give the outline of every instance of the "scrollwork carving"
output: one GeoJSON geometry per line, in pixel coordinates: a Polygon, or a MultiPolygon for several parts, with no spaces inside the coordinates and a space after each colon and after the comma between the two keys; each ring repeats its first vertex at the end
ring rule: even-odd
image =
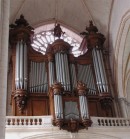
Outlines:
{"type": "Polygon", "coordinates": [[[61,95],[63,91],[63,89],[62,84],[56,81],[55,82],[52,86],[53,91],[54,95],[61,95]]]}
{"type": "Polygon", "coordinates": [[[23,114],[23,112],[27,102],[27,92],[24,90],[17,90],[14,95],[14,98],[16,102],[18,109],[21,114],[23,114]]]}
{"type": "Polygon", "coordinates": [[[88,90],[86,86],[82,81],[78,81],[77,84],[77,90],[79,95],[87,95],[85,94],[89,91],[88,90]]]}

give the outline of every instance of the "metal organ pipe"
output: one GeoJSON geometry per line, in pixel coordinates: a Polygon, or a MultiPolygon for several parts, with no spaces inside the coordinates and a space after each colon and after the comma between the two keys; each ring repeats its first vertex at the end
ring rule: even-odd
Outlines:
{"type": "Polygon", "coordinates": [[[68,61],[67,54],[64,54],[64,59],[65,65],[64,65],[66,68],[65,75],[66,73],[67,81],[68,91],[71,91],[70,82],[70,77],[69,70],[69,66],[68,61]]]}
{"type": "Polygon", "coordinates": [[[23,89],[23,42],[21,40],[20,45],[20,89],[23,89]]]}
{"type": "Polygon", "coordinates": [[[46,92],[48,88],[46,87],[48,86],[47,81],[47,74],[45,68],[45,62],[37,62],[31,61],[31,65],[30,80],[30,85],[29,83],[30,92],[46,92]]]}
{"type": "Polygon", "coordinates": [[[105,86],[108,93],[108,84],[106,75],[105,68],[103,60],[103,58],[101,50],[99,51],[100,55],[103,68],[104,79],[105,81],[105,86]]]}
{"type": "Polygon", "coordinates": [[[56,78],[57,76],[57,81],[61,82],[60,81],[60,71],[59,67],[60,69],[59,63],[60,65],[59,60],[59,56],[57,52],[55,55],[56,67],[56,76],[57,74],[56,78]]]}
{"type": "Polygon", "coordinates": [[[45,74],[44,84],[44,88],[45,92],[46,92],[48,88],[47,81],[47,74],[45,74]]]}
{"type": "Polygon", "coordinates": [[[63,119],[63,115],[62,102],[62,97],[59,95],[54,95],[54,101],[55,113],[56,119],[63,119]]]}
{"type": "Polygon", "coordinates": [[[66,62],[64,58],[64,54],[61,54],[62,58],[61,57],[62,63],[61,61],[62,65],[62,71],[63,85],[65,90],[68,90],[67,82],[67,78],[68,78],[66,73],[67,67],[66,66],[66,62]]]}
{"type": "Polygon", "coordinates": [[[44,85],[45,81],[44,83],[45,75],[45,63],[42,63],[42,67],[41,80],[41,84],[40,82],[41,88],[41,92],[46,91],[44,89],[44,85]]]}
{"type": "Polygon", "coordinates": [[[38,85],[39,89],[38,92],[41,92],[41,87],[39,86],[41,82],[41,76],[42,72],[41,67],[41,61],[38,65],[39,68],[38,69],[39,74],[38,75],[38,85]]]}
{"type": "Polygon", "coordinates": [[[80,104],[83,106],[79,109],[81,110],[81,115],[82,119],[88,119],[89,117],[88,111],[87,100],[85,96],[79,96],[80,104]],[[83,107],[83,108],[82,109],[82,107],[83,107]]]}
{"type": "MultiPolygon", "coordinates": [[[[88,68],[90,76],[89,84],[90,88],[94,88],[92,82],[93,78],[92,75],[92,71],[90,65],[88,68]]],[[[93,93],[93,90],[90,90],[90,93],[93,93]]]]}
{"type": "Polygon", "coordinates": [[[70,92],[68,82],[68,76],[67,63],[65,55],[67,54],[65,54],[64,53],[63,58],[64,64],[63,62],[64,73],[65,83],[64,84],[65,90],[69,90],[70,92]]]}
{"type": "Polygon", "coordinates": [[[35,74],[36,76],[35,81],[36,81],[35,88],[37,93],[38,91],[38,63],[35,63],[35,69],[36,67],[35,71],[36,73],[35,74]]]}
{"type": "Polygon", "coordinates": [[[92,50],[93,60],[95,73],[96,75],[97,85],[100,93],[104,92],[108,92],[108,85],[106,76],[105,69],[104,65],[103,58],[101,50],[99,50],[95,48],[92,50]]]}
{"type": "Polygon", "coordinates": [[[52,87],[54,96],[54,105],[55,113],[55,117],[57,120],[62,119],[63,119],[63,115],[62,100],[62,94],[61,96],[63,88],[62,87],[61,83],[55,82],[52,87]]]}
{"type": "Polygon", "coordinates": [[[95,74],[97,74],[97,85],[99,89],[99,92],[102,92],[102,83],[99,69],[99,65],[97,59],[96,53],[95,50],[96,52],[95,47],[92,51],[93,55],[93,59],[94,65],[95,66],[94,69],[95,70],[95,74]]]}
{"type": "Polygon", "coordinates": [[[34,87],[33,85],[34,89],[34,92],[36,92],[36,63],[34,61],[34,87]]]}
{"type": "Polygon", "coordinates": [[[50,86],[52,86],[54,82],[54,63],[50,61],[49,62],[49,82],[50,86]]]}
{"type": "Polygon", "coordinates": [[[63,84],[64,88],[66,91],[70,91],[71,90],[70,83],[69,69],[68,65],[69,67],[68,63],[67,54],[65,53],[61,53],[59,52],[55,54],[55,58],[56,68],[56,75],[58,82],[61,82],[63,84]]]}
{"type": "Polygon", "coordinates": [[[16,76],[15,74],[16,78],[15,76],[16,85],[16,89],[20,89],[27,90],[27,47],[26,43],[24,43],[21,39],[21,41],[17,43],[16,48],[16,76]]]}
{"type": "Polygon", "coordinates": [[[83,119],[85,118],[86,120],[87,116],[86,118],[87,114],[87,113],[85,105],[84,96],[79,96],[80,102],[81,106],[82,104],[82,109],[80,109],[81,111],[81,115],[83,119]]]}
{"type": "Polygon", "coordinates": [[[100,57],[99,52],[101,50],[98,50],[96,51],[98,63],[99,65],[99,69],[101,77],[102,83],[102,87],[103,91],[105,91],[104,82],[104,78],[102,66],[100,57]]]}
{"type": "Polygon", "coordinates": [[[32,66],[31,70],[32,74],[32,87],[34,93],[35,91],[35,87],[34,89],[35,81],[35,71],[34,73],[35,69],[35,64],[36,63],[32,62],[32,66]]]}
{"type": "Polygon", "coordinates": [[[43,87],[44,83],[44,79],[45,75],[44,77],[45,70],[45,66],[43,65],[46,64],[42,62],[41,64],[41,68],[42,72],[41,73],[41,77],[40,90],[42,93],[44,91],[43,87]]]}
{"type": "Polygon", "coordinates": [[[28,90],[27,89],[27,46],[28,45],[24,44],[24,89],[28,90]]]}
{"type": "MultiPolygon", "coordinates": [[[[92,50],[93,60],[94,68],[95,72],[96,80],[98,83],[98,78],[96,66],[94,56],[93,52],[92,50]]],[[[97,87],[99,92],[100,92],[99,84],[97,83],[97,87]]]]}
{"type": "Polygon", "coordinates": [[[96,93],[96,87],[94,81],[94,79],[92,71],[91,65],[78,65],[78,80],[83,82],[83,83],[87,84],[89,91],[87,92],[91,95],[95,95],[96,93]]]}
{"type": "Polygon", "coordinates": [[[61,56],[59,52],[58,56],[59,64],[59,80],[63,85],[63,78],[62,74],[65,74],[61,72],[63,72],[62,69],[62,65],[61,56]]]}
{"type": "Polygon", "coordinates": [[[93,62],[95,73],[97,84],[98,91],[100,92],[100,88],[98,82],[98,77],[96,65],[95,59],[94,50],[92,51],[93,61],[93,62]]]}
{"type": "Polygon", "coordinates": [[[16,71],[15,76],[15,83],[16,89],[20,89],[19,78],[20,78],[19,75],[19,66],[20,68],[19,63],[20,65],[19,59],[19,55],[20,57],[19,52],[19,42],[17,42],[16,49],[16,68],[15,73],[16,71]]]}
{"type": "Polygon", "coordinates": [[[87,91],[86,93],[86,87],[84,83],[80,82],[78,82],[77,88],[79,96],[80,108],[81,116],[82,120],[89,119],[88,107],[87,102],[86,95],[87,91]]]}
{"type": "Polygon", "coordinates": [[[77,85],[76,82],[77,81],[76,76],[75,65],[74,64],[70,64],[70,67],[71,79],[72,88],[74,89],[76,86],[77,85]]]}

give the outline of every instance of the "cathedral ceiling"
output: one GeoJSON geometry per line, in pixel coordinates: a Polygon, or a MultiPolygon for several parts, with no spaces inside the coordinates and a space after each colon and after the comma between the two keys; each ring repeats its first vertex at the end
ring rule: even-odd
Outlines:
{"type": "Polygon", "coordinates": [[[103,33],[106,37],[107,39],[109,26],[112,4],[113,4],[113,0],[11,0],[10,17],[10,23],[14,22],[16,18],[19,18],[20,14],[23,14],[30,24],[35,28],[44,24],[53,22],[57,20],[59,22],[73,30],[77,32],[81,32],[85,30],[87,24],[88,27],[89,21],[89,20],[93,20],[94,24],[98,27],[99,31],[99,32],[103,33]]]}

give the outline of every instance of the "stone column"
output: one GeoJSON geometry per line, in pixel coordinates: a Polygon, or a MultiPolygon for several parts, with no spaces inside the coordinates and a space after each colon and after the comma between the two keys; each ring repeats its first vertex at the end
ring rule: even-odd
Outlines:
{"type": "Polygon", "coordinates": [[[119,98],[118,101],[119,99],[119,103],[121,112],[121,116],[124,118],[128,118],[127,111],[126,98],[119,98]]]}
{"type": "Polygon", "coordinates": [[[0,139],[5,139],[5,126],[6,110],[6,104],[7,88],[7,79],[8,63],[8,42],[9,38],[8,40],[9,32],[9,16],[10,4],[10,0],[0,0],[0,139]]]}

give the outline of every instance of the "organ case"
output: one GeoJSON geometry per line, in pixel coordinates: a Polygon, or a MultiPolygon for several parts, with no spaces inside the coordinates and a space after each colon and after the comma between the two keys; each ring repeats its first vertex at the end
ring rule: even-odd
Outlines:
{"type": "Polygon", "coordinates": [[[31,43],[32,37],[34,33],[32,29],[22,15],[20,19],[16,20],[15,24],[10,26],[10,42],[12,50],[13,75],[12,80],[12,109],[14,115],[29,115],[33,116],[44,115],[53,115],[53,124],[59,126],[60,128],[67,129],[72,132],[78,131],[79,128],[86,128],[91,125],[90,116],[106,116],[114,117],[113,100],[111,95],[111,91],[109,88],[102,50],[103,50],[103,44],[105,40],[104,36],[98,32],[97,28],[90,21],[90,26],[86,28],[87,32],[85,38],[81,44],[81,48],[86,47],[84,51],[84,55],[75,58],[71,51],[73,47],[59,37],[62,34],[58,34],[59,39],[58,39],[51,44],[49,44],[46,50],[46,54],[44,55],[36,51],[31,47],[31,43]],[[83,46],[87,43],[87,47],[83,46]]]}

